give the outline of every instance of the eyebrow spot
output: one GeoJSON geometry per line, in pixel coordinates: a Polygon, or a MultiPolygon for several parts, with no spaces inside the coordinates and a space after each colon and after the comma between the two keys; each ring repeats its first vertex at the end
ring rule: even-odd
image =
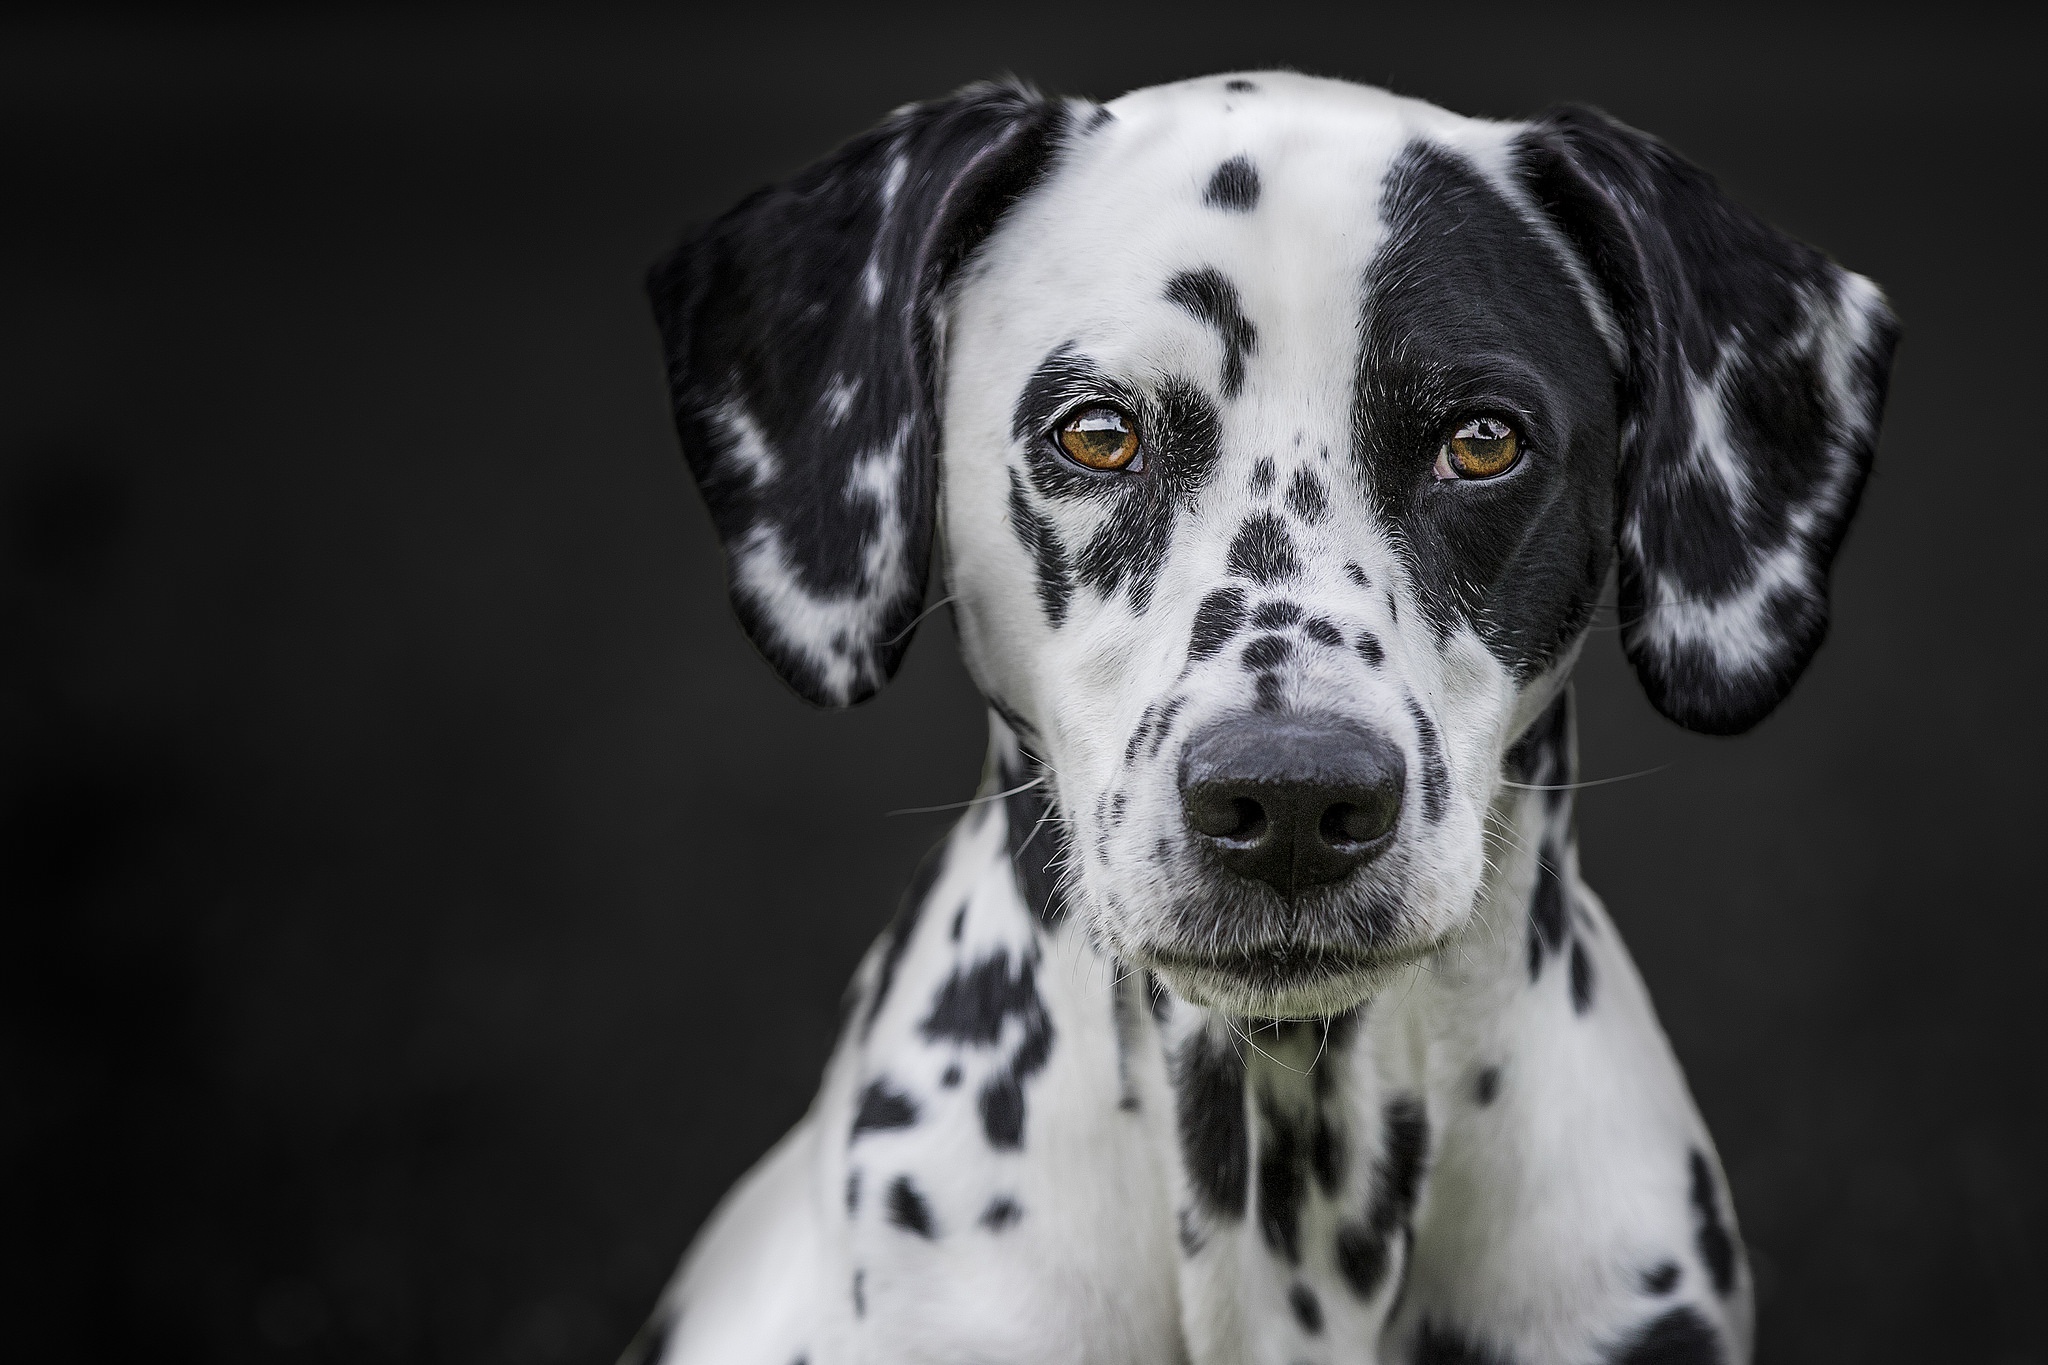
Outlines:
{"type": "Polygon", "coordinates": [[[1177,273],[1168,283],[1164,296],[1217,330],[1225,349],[1220,386],[1226,398],[1236,397],[1243,385],[1246,359],[1256,348],[1256,329],[1243,312],[1239,291],[1221,272],[1211,267],[1177,273]]]}

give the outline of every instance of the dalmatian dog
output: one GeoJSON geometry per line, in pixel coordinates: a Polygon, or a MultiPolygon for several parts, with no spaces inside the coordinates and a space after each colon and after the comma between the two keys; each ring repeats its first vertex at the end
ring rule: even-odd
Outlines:
{"type": "Polygon", "coordinates": [[[1570,672],[1611,571],[1630,660],[1659,710],[1694,731],[1743,732],[1785,696],[1825,633],[1828,573],[1872,458],[1897,326],[1876,286],[1763,224],[1659,142],[1581,107],[1522,122],[1481,121],[1349,83],[1265,71],[1144,89],[1102,106],[993,83],[912,107],[694,234],[650,274],[682,446],[723,539],[738,619],[784,680],[820,706],[859,703],[897,668],[935,577],[992,716],[982,791],[930,858],[850,987],[842,1035],[810,1114],[728,1195],[626,1355],[633,1365],[897,1363],[1705,1365],[1749,1358],[1752,1285],[1715,1151],[1613,921],[1577,874],[1570,672]]]}

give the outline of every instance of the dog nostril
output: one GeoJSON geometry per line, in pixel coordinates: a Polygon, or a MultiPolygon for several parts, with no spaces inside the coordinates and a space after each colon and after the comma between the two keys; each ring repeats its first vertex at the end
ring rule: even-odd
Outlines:
{"type": "Polygon", "coordinates": [[[1359,803],[1341,802],[1330,806],[1321,817],[1319,831],[1325,842],[1339,848],[1370,843],[1380,838],[1392,829],[1398,818],[1399,808],[1398,800],[1387,794],[1385,799],[1369,799],[1359,803]]]}
{"type": "Polygon", "coordinates": [[[1258,801],[1247,798],[1236,798],[1231,804],[1237,823],[1233,829],[1219,833],[1218,837],[1239,841],[1256,841],[1265,833],[1268,822],[1265,811],[1258,801]]]}
{"type": "Polygon", "coordinates": [[[1255,840],[1264,833],[1268,822],[1265,810],[1257,800],[1211,789],[1200,793],[1188,803],[1189,822],[1200,833],[1208,837],[1235,842],[1255,840]]]}

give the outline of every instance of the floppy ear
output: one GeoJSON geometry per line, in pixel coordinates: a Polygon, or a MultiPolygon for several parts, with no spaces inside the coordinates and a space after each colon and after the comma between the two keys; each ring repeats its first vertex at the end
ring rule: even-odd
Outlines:
{"type": "Polygon", "coordinates": [[[1618,579],[1625,648],[1655,706],[1678,724],[1707,733],[1738,733],[1754,725],[1788,693],[1826,634],[1829,568],[1858,501],[1875,446],[1898,326],[1876,285],[1765,224],[1722,194],[1711,178],[1654,140],[1590,109],[1566,107],[1532,124],[1515,149],[1524,182],[1577,250],[1613,323],[1621,353],[1622,449],[1617,503],[1618,579]]]}
{"type": "Polygon", "coordinates": [[[729,586],[737,615],[754,643],[795,691],[819,705],[848,705],[867,698],[893,673],[904,652],[924,595],[936,496],[937,404],[944,287],[951,273],[1044,167],[1066,111],[1020,85],[983,84],[930,103],[910,106],[783,184],[763,189],[686,241],[649,271],[648,290],[665,347],[679,439],[726,548],[729,586]]]}

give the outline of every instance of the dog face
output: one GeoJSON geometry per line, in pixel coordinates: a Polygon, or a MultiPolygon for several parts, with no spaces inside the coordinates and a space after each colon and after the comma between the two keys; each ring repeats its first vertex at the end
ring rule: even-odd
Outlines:
{"type": "Polygon", "coordinates": [[[1119,958],[1155,969],[1186,997],[1244,1014],[1316,1016],[1350,1007],[1462,926],[1477,900],[1506,752],[1560,689],[1618,547],[1629,651],[1659,707],[1695,729],[1746,729],[1790,687],[1825,628],[1825,574],[1867,469],[1895,328],[1874,287],[1752,220],[1661,147],[1596,115],[1567,111],[1535,124],[1484,123],[1348,84],[1271,73],[1158,87],[1097,108],[988,87],[907,111],[790,184],[751,199],[659,267],[654,278],[683,440],[728,545],[735,602],[750,633],[802,693],[826,704],[859,700],[888,675],[916,616],[935,531],[971,674],[1031,759],[1061,832],[1063,902],[1119,958]]]}

